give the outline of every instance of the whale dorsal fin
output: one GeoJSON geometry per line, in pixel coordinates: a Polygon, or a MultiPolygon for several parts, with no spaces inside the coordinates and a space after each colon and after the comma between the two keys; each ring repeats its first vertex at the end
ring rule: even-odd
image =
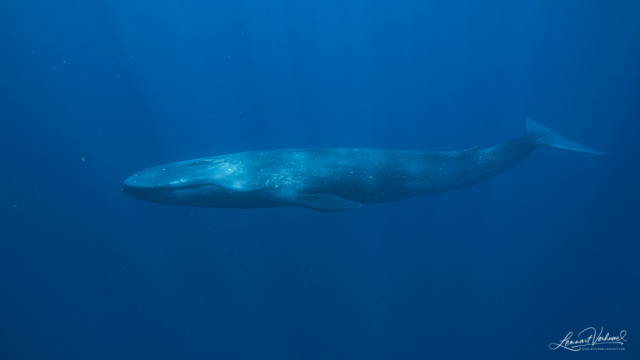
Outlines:
{"type": "Polygon", "coordinates": [[[308,208],[316,211],[325,212],[331,212],[348,210],[362,206],[362,204],[358,202],[352,201],[331,193],[319,193],[305,196],[300,200],[300,206],[308,208]]]}

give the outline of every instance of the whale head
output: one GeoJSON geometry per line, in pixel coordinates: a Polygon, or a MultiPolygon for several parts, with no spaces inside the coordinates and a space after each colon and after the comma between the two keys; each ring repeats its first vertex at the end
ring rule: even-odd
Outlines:
{"type": "Polygon", "coordinates": [[[141,171],[127,178],[122,185],[123,192],[129,196],[141,200],[156,203],[173,205],[224,208],[237,207],[238,197],[245,189],[245,172],[241,163],[235,163],[222,157],[212,157],[178,162],[152,167],[141,171]]]}

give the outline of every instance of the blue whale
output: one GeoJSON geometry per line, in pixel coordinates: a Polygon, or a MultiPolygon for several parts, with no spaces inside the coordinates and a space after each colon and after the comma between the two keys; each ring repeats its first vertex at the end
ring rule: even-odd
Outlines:
{"type": "Polygon", "coordinates": [[[324,212],[340,211],[356,208],[362,205],[393,201],[445,192],[473,185],[491,178],[509,169],[527,157],[539,145],[603,155],[602,153],[570,140],[527,118],[528,135],[488,148],[476,147],[460,151],[406,151],[344,148],[340,149],[299,149],[255,151],[188,160],[149,168],[131,176],[122,184],[125,194],[137,199],[161,204],[221,208],[302,207],[324,212]]]}

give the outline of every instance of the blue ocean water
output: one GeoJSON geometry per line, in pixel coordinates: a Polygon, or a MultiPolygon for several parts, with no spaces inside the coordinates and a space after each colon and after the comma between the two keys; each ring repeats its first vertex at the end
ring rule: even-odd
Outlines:
{"type": "Polygon", "coordinates": [[[57,1],[6,1],[0,2],[0,226],[0,359],[443,359],[640,358],[639,172],[640,148],[640,3],[633,1],[336,1],[57,1]],[[289,148],[367,148],[417,150],[454,150],[493,145],[526,134],[524,121],[528,116],[574,140],[606,153],[601,156],[541,147],[513,169],[482,184],[448,193],[327,214],[296,208],[242,210],[175,207],[138,201],[122,194],[121,182],[136,171],[162,163],[253,150],[289,148]],[[591,327],[611,336],[626,334],[622,345],[588,345],[579,353],[548,346],[591,327]]]}

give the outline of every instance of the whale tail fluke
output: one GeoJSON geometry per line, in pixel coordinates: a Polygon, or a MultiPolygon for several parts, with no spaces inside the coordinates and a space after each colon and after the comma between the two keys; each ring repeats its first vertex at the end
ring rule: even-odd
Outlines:
{"type": "Polygon", "coordinates": [[[548,128],[536,122],[529,117],[526,121],[527,130],[530,135],[538,136],[535,142],[537,144],[556,148],[576,151],[600,155],[604,155],[604,153],[593,149],[566,138],[563,136],[555,133],[548,128]]]}

